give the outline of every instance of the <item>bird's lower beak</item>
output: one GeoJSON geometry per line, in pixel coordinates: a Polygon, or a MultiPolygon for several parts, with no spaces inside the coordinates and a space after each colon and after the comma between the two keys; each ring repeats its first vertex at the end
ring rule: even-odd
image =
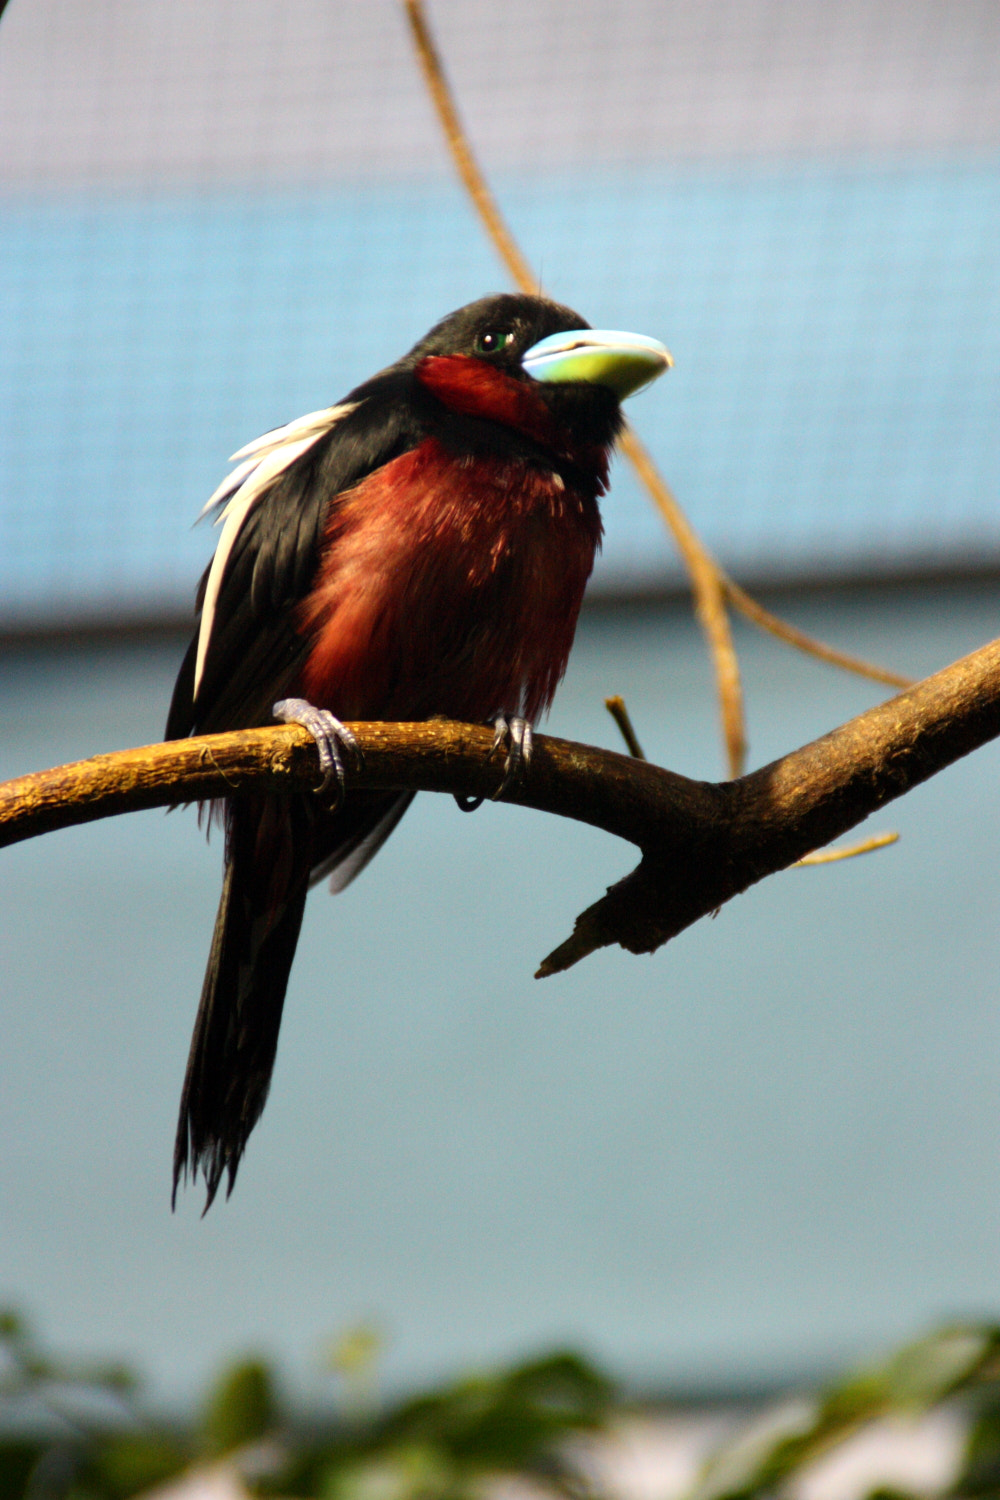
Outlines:
{"type": "Polygon", "coordinates": [[[673,365],[672,357],[663,344],[653,338],[624,332],[586,329],[558,333],[543,339],[527,350],[522,359],[522,368],[535,380],[547,382],[586,382],[607,387],[621,400],[644,388],[673,365]]]}

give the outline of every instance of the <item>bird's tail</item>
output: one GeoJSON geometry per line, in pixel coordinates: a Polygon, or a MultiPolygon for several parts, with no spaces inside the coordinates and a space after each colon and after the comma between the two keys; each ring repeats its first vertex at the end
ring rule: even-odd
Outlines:
{"type": "Polygon", "coordinates": [[[227,1195],[232,1189],[246,1142],[264,1107],[275,1059],[284,999],[305,905],[314,844],[311,811],[302,798],[235,798],[226,808],[226,864],[223,888],[187,1065],[174,1152],[173,1202],[183,1179],[202,1173],[207,1189],[206,1211],[213,1201],[224,1175],[228,1175],[227,1195]]]}

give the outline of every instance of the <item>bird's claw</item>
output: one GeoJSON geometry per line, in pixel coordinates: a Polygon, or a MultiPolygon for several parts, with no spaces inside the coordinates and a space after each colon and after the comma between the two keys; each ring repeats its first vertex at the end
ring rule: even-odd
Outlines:
{"type": "Polygon", "coordinates": [[[463,812],[473,812],[479,808],[485,799],[482,795],[470,795],[455,793],[453,796],[457,806],[463,812]]]}
{"type": "Polygon", "coordinates": [[[281,722],[298,724],[306,729],[313,737],[316,743],[323,780],[314,790],[316,795],[324,796],[333,784],[337,787],[335,802],[339,802],[344,793],[345,783],[344,757],[349,755],[359,767],[363,762],[363,756],[354,734],[328,710],[317,708],[304,699],[290,698],[273,704],[272,715],[281,722]]]}
{"type": "MultiPolygon", "coordinates": [[[[500,800],[523,774],[530,762],[533,743],[533,732],[529,722],[519,717],[507,718],[501,714],[494,720],[495,734],[490,754],[494,755],[499,748],[506,747],[503,777],[498,787],[490,796],[490,800],[500,800]]],[[[486,799],[481,795],[452,794],[457,805],[463,812],[474,812],[486,799]]]]}
{"type": "Polygon", "coordinates": [[[491,796],[491,800],[499,800],[517,783],[529,766],[533,747],[533,731],[530,723],[522,717],[512,717],[509,721],[502,714],[494,720],[495,733],[491,754],[506,745],[504,774],[500,784],[491,796]]]}

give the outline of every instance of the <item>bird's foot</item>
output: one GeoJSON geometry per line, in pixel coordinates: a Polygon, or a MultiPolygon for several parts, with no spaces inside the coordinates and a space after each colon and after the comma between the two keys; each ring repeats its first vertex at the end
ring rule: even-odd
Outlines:
{"type": "Polygon", "coordinates": [[[336,788],[335,805],[343,796],[345,785],[344,758],[349,755],[359,767],[363,762],[362,752],[352,732],[328,710],[317,708],[304,699],[291,698],[274,703],[272,710],[274,717],[284,722],[301,725],[312,735],[316,743],[323,780],[314,790],[316,795],[325,795],[333,784],[336,788]]]}
{"type": "Polygon", "coordinates": [[[533,746],[533,731],[530,723],[522,717],[512,717],[509,721],[502,714],[494,720],[495,734],[491,754],[506,746],[503,779],[490,800],[499,800],[522,778],[530,763],[533,746]]]}

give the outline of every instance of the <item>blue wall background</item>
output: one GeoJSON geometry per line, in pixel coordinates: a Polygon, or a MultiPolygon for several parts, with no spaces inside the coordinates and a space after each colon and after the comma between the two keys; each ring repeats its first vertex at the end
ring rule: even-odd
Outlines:
{"type": "MultiPolygon", "coordinates": [[[[991,745],[881,813],[870,828],[900,830],[901,843],[875,856],[770,879],[648,958],[610,949],[543,983],[531,975],[584,909],[635,862],[631,849],[581,825],[493,805],[468,818],[447,797],[421,796],[371,868],[341,897],[311,894],[290,988],[272,1094],[231,1198],[202,1219],[200,1189],[169,1210],[170,1160],[180,1085],[220,887],[221,846],[198,831],[194,809],[107,820],[5,850],[0,865],[3,1045],[0,1097],[0,1290],[29,1310],[59,1347],[132,1358],[151,1376],[156,1398],[188,1403],[224,1357],[249,1348],[275,1352],[299,1389],[320,1392],[323,1341],[367,1319],[384,1331],[381,1383],[396,1388],[564,1342],[582,1347],[639,1386],[732,1390],[864,1358],[944,1317],[997,1315],[1000,1253],[1000,926],[997,893],[1000,749],[991,745]]],[[[603,696],[623,692],[649,755],[685,774],[716,777],[722,769],[703,643],[681,605],[587,616],[551,720],[554,734],[619,748],[603,696]]],[[[155,645],[9,652],[0,684],[0,778],[158,737],[183,641],[155,645]]],[[[915,673],[927,673],[995,631],[995,592],[983,586],[788,603],[798,624],[915,673]]],[[[880,691],[741,631],[754,763],[762,763],[877,701],[880,691]]]]}

